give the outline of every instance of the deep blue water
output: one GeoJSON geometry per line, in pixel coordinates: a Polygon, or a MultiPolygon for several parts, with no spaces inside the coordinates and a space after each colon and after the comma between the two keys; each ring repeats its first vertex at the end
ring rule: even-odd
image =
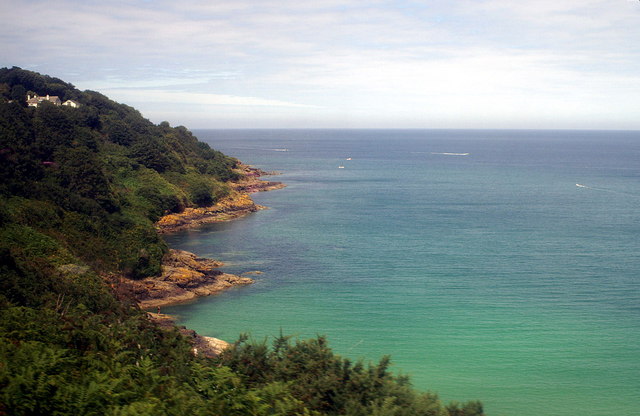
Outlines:
{"type": "Polygon", "coordinates": [[[276,179],[289,184],[286,189],[254,195],[255,201],[271,208],[238,220],[166,237],[170,245],[227,262],[225,270],[237,274],[259,270],[255,284],[187,305],[165,309],[180,316],[181,322],[201,333],[232,341],[242,332],[249,332],[257,339],[282,332],[305,338],[325,333],[338,354],[374,360],[391,353],[395,371],[410,375],[417,389],[437,391],[445,400],[482,400],[489,415],[640,415],[640,132],[431,130],[210,130],[193,132],[202,140],[225,153],[262,168],[283,172],[276,179]]]}

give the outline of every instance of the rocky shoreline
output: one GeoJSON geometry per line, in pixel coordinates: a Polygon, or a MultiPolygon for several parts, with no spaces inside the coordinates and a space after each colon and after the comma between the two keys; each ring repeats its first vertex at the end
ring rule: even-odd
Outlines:
{"type": "Polygon", "coordinates": [[[207,296],[218,293],[233,286],[244,285],[253,283],[252,279],[221,272],[215,269],[222,266],[222,262],[198,257],[194,254],[186,251],[170,249],[163,260],[162,273],[159,277],[151,277],[130,283],[133,295],[142,309],[147,310],[173,304],[191,301],[199,297],[207,296]]]}
{"type": "MultiPolygon", "coordinates": [[[[174,304],[188,302],[200,297],[213,295],[229,288],[254,283],[253,279],[226,273],[216,270],[224,264],[220,261],[199,257],[193,253],[181,250],[170,249],[163,259],[162,272],[159,277],[150,277],[137,281],[129,280],[127,288],[141,309],[149,311],[157,308],[157,313],[148,312],[149,318],[163,328],[175,328],[174,318],[160,313],[161,307],[174,304]]],[[[242,175],[242,180],[230,184],[231,188],[230,194],[212,206],[199,208],[187,208],[182,212],[163,216],[156,224],[157,232],[164,234],[200,227],[205,224],[232,220],[265,208],[254,203],[248,193],[273,190],[285,187],[281,182],[265,181],[258,178],[262,176],[276,174],[271,172],[265,172],[247,165],[240,165],[239,171],[242,175]]],[[[230,345],[226,342],[215,338],[198,335],[195,331],[182,327],[178,327],[179,332],[192,339],[195,354],[201,354],[205,356],[215,356],[230,345]]]]}
{"type": "Polygon", "coordinates": [[[277,174],[273,172],[265,172],[259,169],[245,165],[240,165],[239,171],[244,177],[238,182],[230,183],[231,189],[230,194],[212,206],[196,208],[188,208],[180,213],[174,213],[163,216],[156,224],[157,231],[162,234],[170,233],[199,227],[205,224],[227,221],[238,218],[265,208],[265,207],[255,204],[249,195],[251,193],[280,189],[287,186],[280,182],[260,180],[261,176],[277,174]]]}

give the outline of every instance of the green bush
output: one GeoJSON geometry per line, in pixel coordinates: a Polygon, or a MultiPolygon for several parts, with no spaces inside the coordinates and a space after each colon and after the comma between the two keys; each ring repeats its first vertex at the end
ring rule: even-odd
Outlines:
{"type": "Polygon", "coordinates": [[[191,198],[194,203],[199,206],[207,206],[213,204],[214,198],[211,187],[206,181],[198,181],[191,186],[191,198]]]}
{"type": "Polygon", "coordinates": [[[455,402],[444,408],[436,394],[416,392],[411,388],[408,378],[389,373],[390,358],[386,355],[376,364],[366,364],[361,361],[354,362],[334,354],[329,347],[325,337],[292,342],[290,338],[281,335],[273,341],[272,349],[265,342],[250,342],[247,336],[241,337],[232,349],[226,350],[219,359],[219,364],[229,367],[243,376],[247,385],[266,391],[287,386],[289,403],[304,403],[309,410],[329,415],[347,415],[440,416],[483,416],[482,404],[473,401],[461,406],[455,402]]]}

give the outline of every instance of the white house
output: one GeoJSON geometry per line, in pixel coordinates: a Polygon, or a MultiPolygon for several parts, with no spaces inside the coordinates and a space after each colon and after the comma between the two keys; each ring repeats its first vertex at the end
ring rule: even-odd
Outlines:
{"type": "Polygon", "coordinates": [[[72,100],[67,100],[61,104],[64,106],[69,106],[73,108],[77,108],[81,105],[77,102],[72,100]]]}
{"type": "Polygon", "coordinates": [[[55,105],[60,105],[62,104],[60,98],[57,96],[51,96],[47,94],[46,96],[39,96],[35,93],[32,97],[30,94],[27,94],[27,102],[28,106],[33,107],[38,107],[38,105],[44,101],[48,101],[54,104],[55,105]]]}

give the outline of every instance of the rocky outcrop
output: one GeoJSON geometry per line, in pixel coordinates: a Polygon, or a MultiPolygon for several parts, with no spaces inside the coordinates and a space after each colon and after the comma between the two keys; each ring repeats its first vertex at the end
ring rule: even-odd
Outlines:
{"type": "Polygon", "coordinates": [[[231,346],[231,344],[223,340],[218,339],[213,337],[201,336],[194,332],[195,337],[194,342],[194,353],[197,355],[203,355],[206,357],[214,357],[218,355],[231,346]]]}
{"type": "Polygon", "coordinates": [[[254,203],[250,196],[246,194],[238,192],[231,192],[233,193],[212,206],[197,208],[186,208],[183,212],[171,214],[161,217],[156,224],[159,233],[170,233],[187,229],[200,227],[205,224],[232,220],[264,208],[254,203]]]}
{"type": "Polygon", "coordinates": [[[265,181],[259,178],[263,176],[270,176],[277,175],[277,172],[266,172],[260,169],[246,165],[240,165],[240,170],[243,175],[242,179],[231,184],[232,188],[237,191],[247,193],[251,193],[269,191],[283,188],[286,186],[282,182],[270,181],[265,181]]]}
{"type": "Polygon", "coordinates": [[[186,302],[202,296],[208,296],[237,285],[244,285],[253,283],[253,279],[220,272],[216,268],[222,266],[221,262],[209,259],[201,258],[192,253],[180,250],[171,249],[163,261],[162,274],[158,277],[150,277],[142,280],[129,282],[134,297],[142,309],[149,309],[171,304],[186,302]]]}
{"type": "Polygon", "coordinates": [[[251,193],[268,191],[280,189],[287,186],[280,182],[268,181],[262,181],[254,182],[256,181],[246,182],[238,182],[234,184],[234,189],[235,189],[241,192],[251,193]]]}
{"type": "Polygon", "coordinates": [[[272,172],[269,173],[246,165],[240,165],[238,170],[242,175],[242,179],[236,182],[229,183],[232,190],[230,194],[211,206],[195,208],[188,208],[180,213],[174,213],[164,216],[155,224],[159,233],[169,233],[199,227],[205,224],[232,220],[257,211],[266,207],[255,204],[249,195],[251,193],[280,189],[286,186],[280,182],[264,181],[258,178],[262,176],[276,174],[272,172]]]}

